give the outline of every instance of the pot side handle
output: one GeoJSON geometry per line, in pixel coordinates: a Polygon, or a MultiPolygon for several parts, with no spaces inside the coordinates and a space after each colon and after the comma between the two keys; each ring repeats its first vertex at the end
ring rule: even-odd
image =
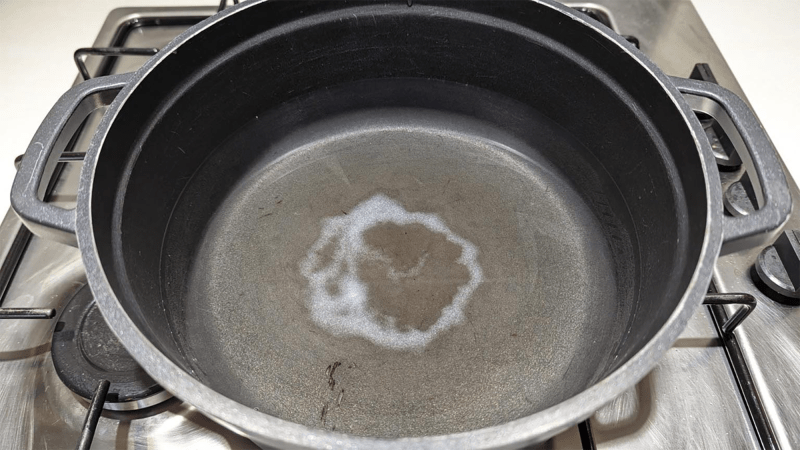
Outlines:
{"type": "Polygon", "coordinates": [[[60,155],[86,118],[94,111],[110,104],[119,92],[132,77],[131,73],[96,78],[83,82],[67,91],[54,105],[36,132],[24,155],[13,183],[11,194],[11,206],[28,229],[38,236],[77,247],[75,231],[76,214],[74,209],[68,210],[43,201],[44,192],[60,155]]]}
{"type": "Polygon", "coordinates": [[[702,81],[671,77],[673,83],[695,111],[704,113],[714,118],[731,140],[751,180],[756,196],[758,207],[754,213],[738,217],[723,215],[723,241],[721,254],[726,254],[771,243],[787,221],[792,210],[792,199],[784,172],[774,147],[762,126],[749,107],[734,93],[714,83],[702,81]]]}

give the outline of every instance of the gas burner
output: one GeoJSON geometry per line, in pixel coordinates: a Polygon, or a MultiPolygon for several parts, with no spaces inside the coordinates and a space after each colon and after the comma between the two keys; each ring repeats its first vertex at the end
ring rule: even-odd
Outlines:
{"type": "Polygon", "coordinates": [[[84,285],[69,301],[58,320],[52,339],[52,357],[56,372],[64,384],[75,393],[86,399],[91,399],[101,381],[108,380],[110,385],[103,408],[107,410],[124,411],[137,410],[153,406],[171,398],[171,395],[155,382],[136,362],[125,349],[108,327],[99,310],[89,287],[84,285]]]}

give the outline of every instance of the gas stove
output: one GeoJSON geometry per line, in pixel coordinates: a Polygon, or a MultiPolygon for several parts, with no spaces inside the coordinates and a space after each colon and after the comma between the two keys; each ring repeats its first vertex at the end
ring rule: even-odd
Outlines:
{"type": "MultiPolygon", "coordinates": [[[[151,449],[175,448],[242,449],[259,447],[200,414],[191,406],[165,392],[142,371],[114,339],[94,305],[77,249],[33,237],[10,210],[0,226],[0,317],[4,318],[0,339],[0,449],[124,448],[151,449]]],[[[707,305],[698,309],[685,331],[654,370],[637,385],[594,414],[590,419],[533,448],[552,449],[592,448],[613,449],[676,448],[789,448],[800,446],[800,357],[800,310],[796,286],[800,285],[800,235],[788,230],[771,246],[720,257],[709,292],[738,293],[732,296],[708,296],[707,305]]],[[[568,4],[626,36],[669,75],[713,80],[744,98],[740,87],[690,2],[601,0],[593,3],[568,4]]],[[[215,8],[120,8],[109,14],[92,48],[80,49],[75,56],[81,73],[76,83],[88,77],[135,71],[150,55],[190,26],[217,12],[215,8]]],[[[64,207],[74,206],[82,157],[103,110],[89,117],[64,152],[47,189],[47,200],[64,207]]],[[[702,118],[718,158],[728,214],[746,214],[752,206],[749,184],[719,126],[707,118],[702,118]]],[[[790,219],[786,230],[800,229],[799,212],[790,219]]],[[[800,191],[787,174],[795,201],[800,199],[800,191]]]]}

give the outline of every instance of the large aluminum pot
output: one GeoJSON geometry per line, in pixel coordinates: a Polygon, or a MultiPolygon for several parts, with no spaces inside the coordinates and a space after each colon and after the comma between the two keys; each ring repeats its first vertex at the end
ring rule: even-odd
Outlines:
{"type": "Polygon", "coordinates": [[[79,246],[92,290],[107,322],[140,365],[166,389],[214,419],[264,445],[322,448],[486,448],[518,446],[547,438],[579,422],[643,377],[673,343],[706,293],[717,255],[770,241],[791,212],[790,197],[778,159],[764,131],[740,99],[716,85],[667,77],[627,41],[590,19],[552,1],[401,1],[326,2],[251,1],[225,11],[186,31],[134,73],[91,80],[73,88],[56,104],[29,146],[12,191],[12,206],[34,233],[79,246]],[[83,168],[76,211],[40,202],[38,188],[64,142],[90,110],[111,103],[93,140],[83,168]],[[744,217],[724,217],[718,175],[710,146],[694,111],[713,114],[734,140],[757,191],[758,211],[744,217]]]}

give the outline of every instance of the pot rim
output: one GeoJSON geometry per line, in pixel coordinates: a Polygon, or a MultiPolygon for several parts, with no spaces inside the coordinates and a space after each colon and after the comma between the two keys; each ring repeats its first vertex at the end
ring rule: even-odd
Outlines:
{"type": "Polygon", "coordinates": [[[108,131],[127,99],[140,83],[158,64],[195,35],[232,15],[241,13],[268,0],[254,0],[227,9],[193,26],[176,38],[138,70],[118,95],[104,116],[91,142],[81,174],[77,208],[77,237],[88,280],[103,315],[113,331],[137,362],[168,391],[216,421],[262,444],[311,448],[362,448],[377,449],[400,448],[499,448],[540,441],[565,430],[584,419],[642,379],[656,364],[679,336],[703,299],[711,279],[713,267],[722,245],[722,199],[720,183],[712,182],[718,175],[710,145],[699,122],[683,97],[665,74],[643,54],[619,35],[586,20],[566,6],[551,0],[529,0],[562,13],[567,18],[578,22],[635,60],[656,79],[682,114],[697,147],[704,176],[707,212],[702,248],[692,277],[679,302],[668,319],[648,343],[626,362],[609,375],[582,392],[542,411],[499,425],[446,435],[389,439],[354,436],[309,427],[258,412],[219,393],[192,377],[158,350],[139,330],[119,303],[104,273],[94,238],[91,208],[94,177],[99,155],[108,131]]]}

